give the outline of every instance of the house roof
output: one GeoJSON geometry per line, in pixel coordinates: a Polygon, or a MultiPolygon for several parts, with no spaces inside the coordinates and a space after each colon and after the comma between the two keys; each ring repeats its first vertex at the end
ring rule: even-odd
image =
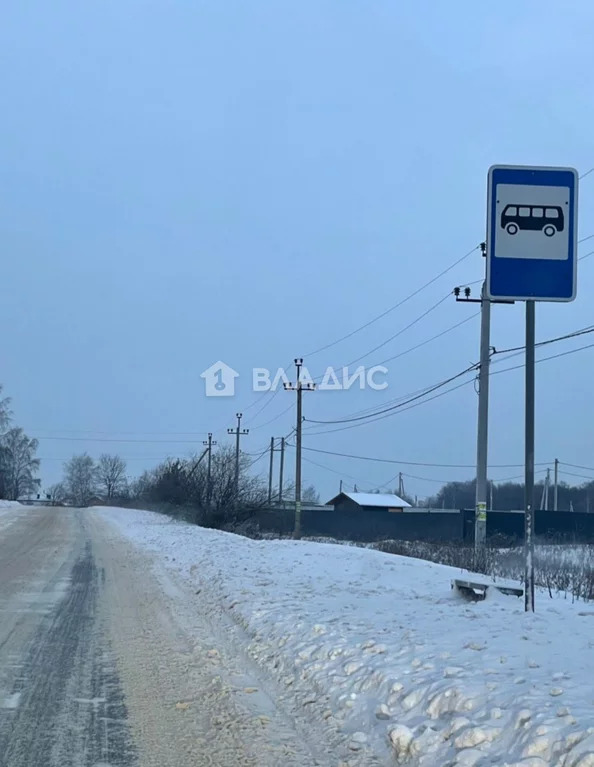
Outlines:
{"type": "Polygon", "coordinates": [[[327,502],[333,505],[341,496],[345,496],[361,506],[368,506],[392,508],[410,508],[411,505],[395,494],[377,493],[344,492],[327,502]]]}

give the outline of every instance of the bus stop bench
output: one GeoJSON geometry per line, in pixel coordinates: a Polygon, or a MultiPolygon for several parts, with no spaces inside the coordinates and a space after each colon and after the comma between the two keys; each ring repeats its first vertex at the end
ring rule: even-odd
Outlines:
{"type": "Polygon", "coordinates": [[[488,588],[494,588],[504,594],[519,597],[523,596],[524,592],[523,588],[502,584],[495,583],[491,581],[475,579],[453,579],[451,583],[451,587],[456,590],[463,596],[473,601],[479,601],[485,599],[488,588]]]}

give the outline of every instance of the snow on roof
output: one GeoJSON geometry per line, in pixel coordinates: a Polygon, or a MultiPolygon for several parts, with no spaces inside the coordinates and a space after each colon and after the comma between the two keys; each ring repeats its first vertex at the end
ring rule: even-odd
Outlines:
{"type": "MultiPolygon", "coordinates": [[[[392,508],[406,508],[411,505],[401,498],[394,494],[378,493],[346,492],[341,494],[346,496],[361,506],[370,506],[392,508]]],[[[338,496],[329,502],[331,504],[340,496],[338,496]]]]}

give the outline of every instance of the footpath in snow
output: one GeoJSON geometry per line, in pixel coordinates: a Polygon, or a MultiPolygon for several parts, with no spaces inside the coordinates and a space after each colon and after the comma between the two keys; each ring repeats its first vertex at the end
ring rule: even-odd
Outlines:
{"type": "Polygon", "coordinates": [[[214,609],[224,610],[243,629],[248,654],[303,705],[342,730],[356,765],[362,756],[374,754],[385,764],[405,763],[430,767],[499,765],[510,767],[594,767],[594,606],[538,592],[536,614],[524,614],[522,600],[492,591],[485,602],[469,603],[451,591],[450,581],[461,573],[453,568],[361,548],[295,541],[258,541],[177,522],[151,512],[104,508],[94,510],[142,549],[154,553],[155,560],[206,596],[214,609]]]}

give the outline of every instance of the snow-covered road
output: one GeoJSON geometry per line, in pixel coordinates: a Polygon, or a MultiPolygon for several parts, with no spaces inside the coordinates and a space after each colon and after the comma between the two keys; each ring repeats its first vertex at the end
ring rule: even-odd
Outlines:
{"type": "MultiPolygon", "coordinates": [[[[452,568],[364,549],[294,541],[258,541],[178,523],[155,513],[118,509],[97,509],[88,511],[134,544],[137,552],[151,553],[152,574],[167,592],[181,626],[194,624],[203,645],[211,631],[213,656],[236,657],[236,673],[245,672],[268,703],[273,733],[280,716],[294,720],[294,732],[307,730],[306,743],[322,761],[357,765],[407,763],[432,767],[484,765],[587,767],[594,765],[594,606],[538,593],[536,615],[525,615],[521,599],[499,595],[478,603],[468,603],[451,591],[450,580],[460,573],[452,568]]],[[[309,767],[314,757],[297,754],[295,763],[309,767]]]]}

